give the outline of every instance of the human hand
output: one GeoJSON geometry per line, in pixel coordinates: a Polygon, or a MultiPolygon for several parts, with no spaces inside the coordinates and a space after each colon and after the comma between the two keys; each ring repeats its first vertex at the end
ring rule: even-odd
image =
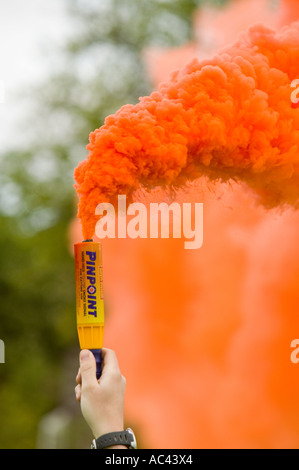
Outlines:
{"type": "MultiPolygon", "coordinates": [[[[124,430],[124,399],[126,380],[121,374],[116,356],[113,350],[102,348],[102,360],[103,366],[102,375],[98,381],[96,377],[96,364],[95,359],[91,351],[83,349],[80,353],[80,367],[76,379],[77,385],[75,389],[76,398],[80,403],[83,416],[92,431],[95,438],[107,433],[124,430]]],[[[124,448],[124,446],[119,446],[119,448],[124,448]]]]}

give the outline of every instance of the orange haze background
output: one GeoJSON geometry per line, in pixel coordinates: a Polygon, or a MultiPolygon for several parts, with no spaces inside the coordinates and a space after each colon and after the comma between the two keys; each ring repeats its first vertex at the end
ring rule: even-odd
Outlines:
{"type": "MultiPolygon", "coordinates": [[[[135,429],[141,448],[297,448],[299,444],[299,366],[290,362],[291,341],[299,336],[299,212],[291,208],[281,211],[259,207],[246,185],[234,183],[212,183],[203,177],[177,192],[177,201],[204,202],[204,244],[200,250],[184,250],[183,239],[103,240],[103,254],[106,321],[104,345],[116,351],[122,371],[127,380],[126,403],[127,424],[135,429]]],[[[167,79],[172,71],[181,68],[195,56],[201,59],[212,57],[218,49],[234,41],[240,32],[257,23],[276,29],[299,18],[299,1],[284,0],[278,7],[266,0],[234,0],[225,9],[201,8],[194,17],[195,42],[177,49],[167,50],[148,50],[144,52],[147,65],[155,86],[167,79]]],[[[81,222],[76,218],[71,227],[71,244],[82,240],[81,222]]],[[[140,201],[167,200],[167,195],[159,191],[155,194],[140,194],[140,201]]]]}

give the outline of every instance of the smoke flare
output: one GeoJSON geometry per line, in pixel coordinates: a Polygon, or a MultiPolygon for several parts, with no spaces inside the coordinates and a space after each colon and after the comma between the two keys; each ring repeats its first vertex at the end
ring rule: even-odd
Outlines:
{"type": "Polygon", "coordinates": [[[107,117],[103,126],[90,134],[89,155],[75,170],[76,189],[80,198],[78,215],[81,219],[84,238],[93,237],[96,221],[95,208],[102,201],[115,201],[116,194],[126,194],[129,198],[141,185],[150,188],[161,186],[178,187],[205,174],[212,180],[234,180],[243,181],[256,192],[260,201],[267,207],[289,204],[297,206],[299,194],[299,109],[291,103],[291,82],[299,76],[299,23],[294,23],[276,32],[259,25],[251,28],[246,34],[242,34],[235,44],[222,50],[214,59],[199,62],[196,58],[182,70],[174,73],[169,81],[161,84],[158,91],[154,92],[148,97],[142,97],[137,105],[125,105],[113,115],[107,117]]]}

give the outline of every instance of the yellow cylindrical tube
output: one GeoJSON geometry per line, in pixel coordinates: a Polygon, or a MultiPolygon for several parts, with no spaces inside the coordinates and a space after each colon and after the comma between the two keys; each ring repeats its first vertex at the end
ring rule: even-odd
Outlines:
{"type": "Polygon", "coordinates": [[[74,244],[75,260],[76,286],[76,307],[77,327],[80,346],[81,349],[90,349],[94,353],[97,364],[97,376],[100,376],[100,371],[101,349],[103,345],[104,329],[104,309],[103,286],[103,278],[102,255],[101,243],[95,242],[90,240],[74,244]]]}

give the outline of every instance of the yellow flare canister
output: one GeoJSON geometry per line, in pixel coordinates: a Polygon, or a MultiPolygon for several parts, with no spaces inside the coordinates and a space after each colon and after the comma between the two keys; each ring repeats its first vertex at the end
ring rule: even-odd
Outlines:
{"type": "Polygon", "coordinates": [[[104,309],[103,286],[102,249],[101,243],[91,240],[87,240],[74,245],[76,286],[76,305],[77,327],[80,346],[81,349],[90,349],[93,353],[95,357],[97,365],[97,379],[101,374],[101,350],[103,346],[104,328],[104,309]]]}

